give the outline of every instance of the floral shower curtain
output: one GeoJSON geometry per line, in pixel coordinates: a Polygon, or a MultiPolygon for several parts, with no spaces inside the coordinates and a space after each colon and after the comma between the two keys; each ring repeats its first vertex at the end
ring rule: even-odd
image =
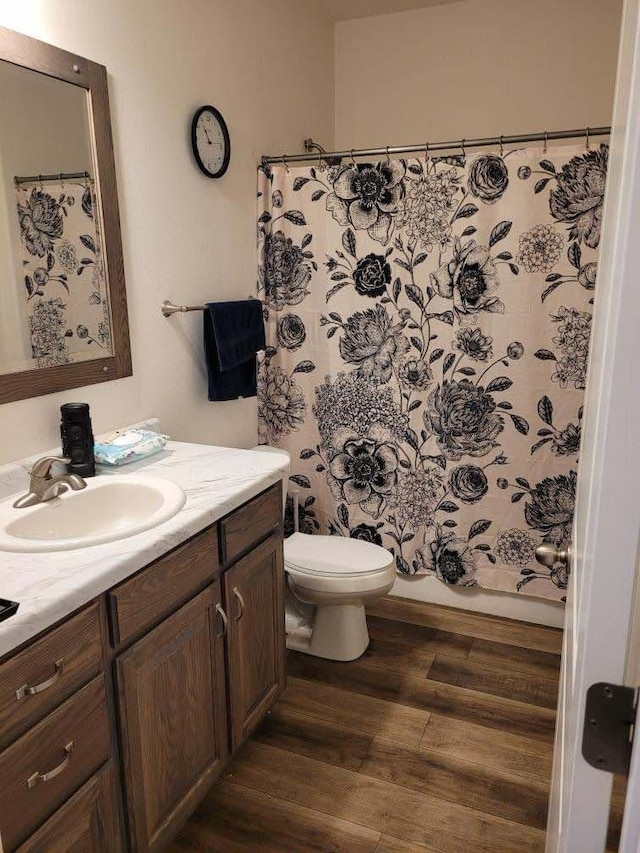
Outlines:
{"type": "Polygon", "coordinates": [[[95,195],[92,186],[49,182],[45,185],[22,183],[16,187],[17,212],[21,237],[20,279],[23,283],[32,356],[38,367],[47,367],[111,355],[111,331],[99,225],[96,213],[95,195]]]}
{"type": "Polygon", "coordinates": [[[575,497],[583,399],[608,153],[606,144],[589,151],[582,145],[522,149],[496,154],[295,167],[261,167],[259,174],[259,293],[264,300],[269,344],[260,372],[258,393],[260,441],[285,448],[292,453],[292,480],[301,491],[301,529],[354,537],[381,544],[393,552],[399,573],[433,574],[448,585],[479,586],[562,601],[567,585],[566,568],[543,569],[534,560],[535,546],[544,540],[565,544],[570,535],[575,497]]]}

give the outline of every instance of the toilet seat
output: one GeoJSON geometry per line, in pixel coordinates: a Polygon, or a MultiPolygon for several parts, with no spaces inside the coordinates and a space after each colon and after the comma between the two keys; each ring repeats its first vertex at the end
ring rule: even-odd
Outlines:
{"type": "Polygon", "coordinates": [[[355,539],[338,536],[316,535],[295,533],[284,542],[285,569],[304,576],[339,579],[372,577],[382,573],[386,573],[394,561],[393,555],[381,546],[355,539]]]}

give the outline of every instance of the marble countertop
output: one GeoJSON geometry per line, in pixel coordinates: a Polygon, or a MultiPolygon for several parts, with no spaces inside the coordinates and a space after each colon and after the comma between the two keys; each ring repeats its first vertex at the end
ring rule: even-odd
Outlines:
{"type": "MultiPolygon", "coordinates": [[[[167,479],[181,486],[186,495],[185,505],[175,516],[157,527],[118,541],[76,550],[42,553],[0,552],[0,597],[18,601],[21,606],[16,614],[0,624],[0,657],[6,654],[252,498],[287,474],[283,458],[275,454],[170,441],[162,452],[145,460],[118,468],[100,475],[137,473],[142,472],[167,479]]],[[[26,490],[28,478],[25,461],[0,467],[0,500],[26,490]]]]}

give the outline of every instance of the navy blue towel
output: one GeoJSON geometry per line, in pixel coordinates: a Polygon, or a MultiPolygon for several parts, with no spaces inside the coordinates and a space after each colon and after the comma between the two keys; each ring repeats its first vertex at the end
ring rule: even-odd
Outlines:
{"type": "Polygon", "coordinates": [[[266,347],[262,305],[256,298],[239,301],[208,303],[204,315],[204,347],[208,378],[208,400],[213,401],[225,401],[256,396],[257,391],[256,370],[256,353],[266,347]]]}

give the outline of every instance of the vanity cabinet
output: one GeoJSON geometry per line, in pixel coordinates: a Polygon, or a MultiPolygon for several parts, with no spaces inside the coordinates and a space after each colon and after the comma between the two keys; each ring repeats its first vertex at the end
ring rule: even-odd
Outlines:
{"type": "Polygon", "coordinates": [[[136,850],[161,850],[221,771],[228,754],[224,646],[220,614],[220,585],[216,582],[183,606],[117,658],[116,664],[127,809],[136,850]]]}
{"type": "Polygon", "coordinates": [[[284,572],[281,540],[273,535],[224,573],[224,599],[229,619],[227,644],[228,656],[229,700],[232,748],[236,750],[255,727],[278,696],[284,685],[285,676],[284,595],[284,572]]]}
{"type": "Polygon", "coordinates": [[[263,717],[285,685],[284,581],[280,482],[105,593],[0,662],[0,851],[27,853],[106,853],[160,851],[168,845],[237,749],[263,717]]]}
{"type": "Polygon", "coordinates": [[[96,774],[71,797],[57,812],[18,849],[18,853],[111,853],[123,849],[118,817],[116,786],[116,775],[112,761],[108,762],[102,770],[96,774]]]}
{"type": "Polygon", "coordinates": [[[0,664],[0,748],[4,747],[72,694],[103,668],[103,648],[98,603],[94,602],[0,664]]]}
{"type": "Polygon", "coordinates": [[[48,816],[65,803],[69,796],[111,757],[111,745],[104,676],[100,675],[85,686],[0,754],[0,814],[2,818],[2,838],[6,850],[12,850],[26,839],[41,821],[41,816],[48,816]]]}

